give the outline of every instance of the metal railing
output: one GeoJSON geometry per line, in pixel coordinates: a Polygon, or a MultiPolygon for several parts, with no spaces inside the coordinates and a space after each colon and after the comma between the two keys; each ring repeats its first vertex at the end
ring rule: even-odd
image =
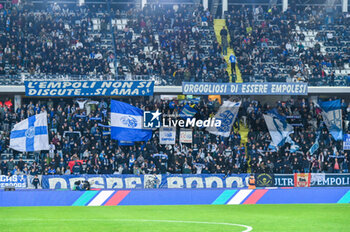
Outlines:
{"type": "Polygon", "coordinates": [[[172,82],[165,80],[170,78],[155,75],[125,75],[116,77],[115,74],[103,74],[81,75],[54,74],[23,74],[9,75],[0,75],[0,85],[23,85],[25,81],[111,81],[122,80],[131,81],[135,80],[155,81],[155,85],[168,85],[172,84],[172,82]]]}
{"type": "MultiPolygon", "coordinates": [[[[24,85],[24,81],[124,81],[138,81],[142,80],[147,81],[154,81],[156,86],[180,86],[183,81],[176,79],[172,76],[166,75],[160,75],[156,74],[152,75],[120,75],[116,76],[115,74],[104,74],[82,75],[55,74],[33,74],[33,75],[26,73],[27,74],[5,75],[0,75],[0,86],[7,86],[12,85],[19,86],[24,85]]],[[[338,78],[332,86],[350,86],[350,78],[348,79],[345,78],[341,79],[338,78]]],[[[331,86],[330,82],[320,81],[316,81],[312,79],[308,83],[309,86],[331,86]]],[[[263,77],[259,78],[255,76],[251,76],[250,78],[244,78],[249,82],[265,82],[263,77]]],[[[196,82],[213,82],[209,79],[203,78],[204,79],[196,82]]],[[[270,82],[287,82],[285,81],[279,81],[277,78],[270,82]]]]}

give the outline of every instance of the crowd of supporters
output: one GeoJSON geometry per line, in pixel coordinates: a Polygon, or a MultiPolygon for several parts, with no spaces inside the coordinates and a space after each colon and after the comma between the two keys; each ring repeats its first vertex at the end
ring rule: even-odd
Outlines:
{"type": "MultiPolygon", "coordinates": [[[[29,1],[28,3],[1,6],[0,13],[0,75],[34,74],[65,75],[103,75],[116,76],[120,79],[126,79],[137,76],[144,79],[157,78],[159,84],[169,84],[181,85],[181,81],[195,81],[228,82],[227,64],[222,53],[226,53],[226,44],[223,49],[217,41],[214,31],[214,19],[210,12],[199,5],[190,6],[186,5],[167,6],[163,5],[147,5],[142,9],[131,7],[122,13],[116,9],[89,4],[75,7],[59,4],[48,4],[37,10],[29,1]],[[120,28],[117,21],[122,17],[128,22],[120,28]]],[[[276,7],[269,8],[240,6],[226,13],[226,23],[231,40],[227,41],[236,53],[239,66],[244,81],[266,81],[289,82],[294,81],[308,82],[313,85],[334,85],[350,83],[350,78],[347,72],[342,73],[349,65],[350,56],[348,46],[350,42],[350,35],[347,29],[350,22],[350,17],[346,14],[335,11],[329,14],[323,7],[311,7],[306,6],[301,9],[290,6],[285,12],[276,7]],[[308,31],[315,32],[311,46],[305,46],[305,35],[308,31]]]]}
{"type": "MultiPolygon", "coordinates": [[[[247,146],[248,150],[248,155],[251,159],[250,164],[253,172],[268,172],[281,173],[304,172],[314,172],[333,173],[348,172],[349,166],[349,160],[348,153],[343,151],[343,140],[336,141],[332,136],[324,125],[320,108],[317,107],[315,103],[311,102],[306,99],[298,101],[277,102],[276,106],[262,105],[256,102],[248,107],[247,114],[248,112],[247,120],[250,127],[247,146]],[[288,122],[294,127],[294,132],[291,136],[292,140],[297,144],[299,148],[295,150],[291,143],[286,142],[284,146],[277,148],[270,144],[271,138],[266,126],[262,113],[272,110],[273,106],[279,114],[287,118],[288,122]],[[319,133],[319,147],[317,151],[310,155],[310,149],[317,139],[319,133]]],[[[350,107],[350,103],[349,105],[342,101],[342,119],[344,123],[343,127],[345,132],[349,131],[350,107]]]]}
{"type": "Polygon", "coordinates": [[[116,47],[117,55],[120,61],[118,68],[118,75],[125,76],[127,71],[134,75],[153,75],[160,76],[165,83],[170,84],[181,85],[182,81],[199,81],[228,82],[228,75],[226,71],[227,66],[223,56],[221,54],[221,48],[216,40],[213,28],[213,18],[208,10],[204,11],[202,6],[194,8],[186,6],[171,7],[156,5],[151,6],[145,6],[142,10],[134,9],[130,9],[133,16],[129,21],[123,32],[124,33],[117,32],[116,47]]]}
{"type": "MultiPolygon", "coordinates": [[[[306,6],[301,9],[289,7],[284,13],[276,7],[269,9],[263,9],[261,6],[254,8],[242,6],[233,9],[226,16],[226,24],[228,28],[232,39],[230,45],[236,52],[239,64],[244,81],[249,81],[260,80],[265,81],[292,82],[309,82],[314,85],[336,85],[334,70],[344,70],[344,64],[349,64],[350,54],[348,47],[350,41],[348,27],[350,23],[350,17],[345,13],[334,11],[330,13],[322,6],[313,8],[306,6]],[[315,33],[314,37],[310,37],[312,45],[304,46],[305,33],[309,31],[315,33]],[[338,48],[333,50],[326,48],[324,52],[321,47],[337,46],[338,48]]],[[[349,74],[343,74],[341,84],[348,82],[349,74]]]]}
{"type": "Polygon", "coordinates": [[[148,79],[155,75],[161,79],[161,84],[174,84],[181,85],[181,81],[210,81],[228,82],[228,75],[226,71],[226,62],[221,54],[221,48],[217,42],[213,28],[213,18],[208,11],[204,11],[202,7],[189,7],[185,6],[171,7],[155,5],[147,6],[142,9],[131,8],[122,16],[128,19],[124,29],[118,28],[117,23],[110,23],[121,17],[120,11],[99,6],[91,5],[70,8],[66,5],[52,4],[41,10],[37,9],[30,2],[19,5],[8,5],[0,10],[0,74],[14,75],[23,73],[33,75],[47,74],[52,75],[118,75],[120,80],[132,76],[143,76],[144,79],[148,79]],[[111,47],[102,46],[104,39],[114,46],[111,47]]]}
{"type": "Polygon", "coordinates": [[[101,13],[102,9],[94,6],[90,7],[79,7],[72,9],[65,6],[60,7],[58,4],[53,4],[43,11],[38,10],[30,3],[27,4],[10,6],[6,8],[0,9],[0,74],[6,74],[13,75],[27,73],[31,75],[38,74],[67,74],[72,75],[111,74],[111,67],[114,61],[114,50],[109,50],[101,46],[101,39],[107,32],[107,25],[110,19],[108,13],[101,13]],[[99,36],[93,34],[93,18],[98,18],[101,22],[99,32],[99,36]]]}
{"type": "MultiPolygon", "coordinates": [[[[92,174],[134,174],[175,173],[222,173],[227,174],[253,172],[272,172],[277,173],[310,172],[341,173],[348,172],[349,162],[348,152],[342,150],[342,141],[335,141],[328,131],[326,127],[322,126],[322,117],[316,105],[307,99],[294,99],[270,105],[261,103],[255,100],[243,99],[242,105],[230,136],[226,138],[210,134],[202,128],[194,128],[193,144],[159,145],[159,132],[155,131],[151,140],[147,142],[136,143],[130,146],[124,146],[116,141],[110,139],[109,126],[109,100],[88,101],[82,99],[74,102],[65,100],[27,100],[15,110],[10,101],[0,105],[0,140],[1,160],[0,169],[2,174],[42,174],[46,175],[77,174],[85,173],[92,174]],[[21,153],[13,151],[9,148],[10,131],[14,124],[28,117],[43,112],[47,112],[50,147],[49,151],[29,153],[21,153]],[[281,115],[286,117],[294,127],[294,132],[290,138],[300,147],[297,149],[291,148],[291,144],[287,142],[284,146],[278,148],[271,146],[271,139],[262,114],[274,108],[281,115]],[[243,126],[250,127],[247,144],[243,143],[238,128],[243,126]],[[319,148],[314,154],[310,154],[309,149],[316,140],[316,134],[321,127],[319,143],[319,148]]],[[[195,117],[199,119],[206,119],[214,115],[220,106],[219,102],[200,99],[167,101],[163,100],[154,101],[135,99],[129,99],[128,103],[145,110],[159,110],[164,113],[178,115],[184,104],[188,104],[195,108],[198,112],[195,117]]],[[[349,132],[350,106],[343,101],[342,105],[343,125],[344,133],[349,132]]]]}

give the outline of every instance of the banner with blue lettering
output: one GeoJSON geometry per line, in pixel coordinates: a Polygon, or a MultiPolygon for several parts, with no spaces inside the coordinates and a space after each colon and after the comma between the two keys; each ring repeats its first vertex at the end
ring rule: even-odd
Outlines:
{"type": "Polygon", "coordinates": [[[73,189],[75,181],[89,180],[91,188],[108,189],[123,189],[146,188],[246,188],[249,177],[249,174],[243,174],[227,176],[223,174],[213,174],[191,175],[172,175],[96,175],[56,175],[42,176],[42,187],[45,189],[73,189]]]}
{"type": "Polygon", "coordinates": [[[201,82],[197,83],[193,82],[183,82],[182,87],[182,94],[201,95],[308,95],[308,88],[307,83],[270,83],[209,83],[201,82]]]}
{"type": "Polygon", "coordinates": [[[275,178],[274,182],[274,186],[277,187],[294,187],[294,174],[275,174],[274,177],[275,178]]]}
{"type": "Polygon", "coordinates": [[[334,174],[316,173],[312,173],[311,176],[310,186],[335,186],[339,187],[350,186],[350,175],[348,174],[334,174]]]}
{"type": "Polygon", "coordinates": [[[73,96],[83,96],[87,97],[94,96],[152,96],[154,91],[154,81],[25,81],[25,92],[26,96],[48,96],[52,97],[73,96]]]}
{"type": "Polygon", "coordinates": [[[6,187],[7,186],[12,186],[16,188],[26,188],[27,186],[27,176],[25,175],[16,175],[10,176],[0,175],[0,187],[1,189],[6,187]]]}
{"type": "Polygon", "coordinates": [[[175,144],[176,138],[176,128],[172,127],[161,127],[159,131],[159,144],[175,144]]]}

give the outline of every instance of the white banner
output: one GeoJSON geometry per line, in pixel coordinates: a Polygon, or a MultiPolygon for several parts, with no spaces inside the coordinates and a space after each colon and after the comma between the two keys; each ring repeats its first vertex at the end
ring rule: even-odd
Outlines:
{"type": "Polygon", "coordinates": [[[181,129],[180,132],[180,143],[192,143],[192,129],[181,129]]]}
{"type": "Polygon", "coordinates": [[[159,143],[162,144],[175,144],[176,136],[176,128],[172,127],[161,127],[159,131],[159,143]]]}

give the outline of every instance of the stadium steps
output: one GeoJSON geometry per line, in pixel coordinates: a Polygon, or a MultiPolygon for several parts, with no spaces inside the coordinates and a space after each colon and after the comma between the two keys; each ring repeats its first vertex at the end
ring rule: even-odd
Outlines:
{"type": "MultiPolygon", "coordinates": [[[[215,19],[214,22],[214,29],[218,43],[221,45],[221,39],[220,32],[223,26],[226,26],[225,19],[215,19]]],[[[224,57],[228,66],[227,69],[227,71],[230,77],[230,82],[232,82],[231,63],[230,65],[229,59],[230,53],[235,54],[233,50],[229,46],[227,50],[227,55],[224,57]]],[[[237,61],[236,66],[237,83],[241,83],[243,82],[242,78],[241,73],[238,66],[238,62],[237,61]]],[[[228,35],[228,41],[230,42],[231,40],[230,35],[228,35]]]]}
{"type": "Polygon", "coordinates": [[[240,126],[240,128],[239,133],[241,137],[241,144],[243,144],[245,148],[245,152],[246,156],[248,159],[248,172],[249,174],[251,170],[250,167],[250,157],[248,157],[247,151],[248,153],[247,146],[248,136],[249,128],[244,126],[244,125],[241,121],[240,126]]]}

